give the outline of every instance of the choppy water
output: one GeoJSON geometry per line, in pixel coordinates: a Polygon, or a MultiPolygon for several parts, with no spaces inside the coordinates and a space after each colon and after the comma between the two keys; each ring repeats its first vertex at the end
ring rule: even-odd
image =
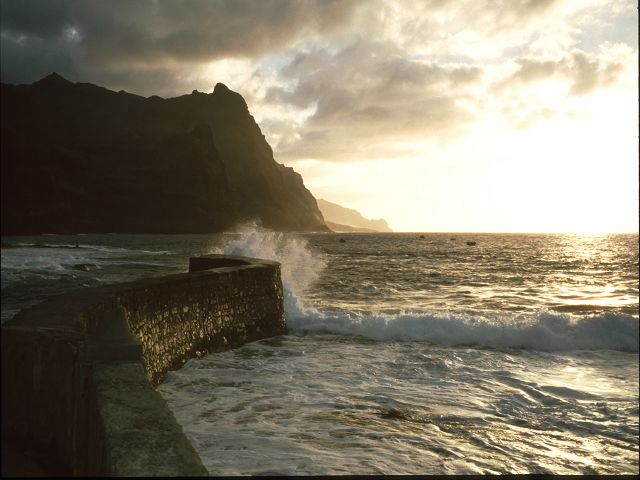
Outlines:
{"type": "Polygon", "coordinates": [[[426,234],[351,234],[288,235],[251,231],[243,235],[179,235],[171,236],[117,235],[2,237],[2,318],[9,318],[14,312],[51,294],[82,286],[185,271],[189,255],[222,251],[282,261],[289,335],[255,342],[239,349],[192,360],[181,371],[171,372],[159,388],[212,474],[531,473],[638,473],[638,235],[587,236],[553,235],[426,234]],[[79,263],[92,264],[89,272],[72,270],[79,263]]]}

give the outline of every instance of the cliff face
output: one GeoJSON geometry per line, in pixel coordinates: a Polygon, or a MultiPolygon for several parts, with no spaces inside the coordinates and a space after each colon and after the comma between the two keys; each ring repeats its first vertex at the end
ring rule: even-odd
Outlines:
{"type": "Polygon", "coordinates": [[[317,204],[328,224],[331,223],[330,227],[337,231],[364,231],[387,232],[392,232],[385,219],[370,220],[364,217],[357,211],[353,209],[343,207],[339,205],[322,199],[318,199],[317,204]]]}
{"type": "Polygon", "coordinates": [[[305,187],[300,175],[274,161],[272,151],[240,95],[219,83],[211,94],[198,93],[169,99],[157,97],[144,98],[121,91],[117,93],[95,85],[69,82],[54,73],[31,85],[1,85],[2,234],[21,234],[90,232],[187,233],[223,231],[244,220],[259,219],[268,229],[300,231],[328,231],[313,195],[305,187]]]}

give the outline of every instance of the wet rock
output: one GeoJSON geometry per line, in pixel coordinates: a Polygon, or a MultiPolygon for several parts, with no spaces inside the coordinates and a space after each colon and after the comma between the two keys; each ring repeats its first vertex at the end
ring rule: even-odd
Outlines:
{"type": "Polygon", "coordinates": [[[96,270],[98,268],[97,265],[89,263],[79,263],[81,264],[76,264],[72,266],[72,269],[77,271],[81,271],[88,272],[96,270]]]}
{"type": "Polygon", "coordinates": [[[410,416],[408,412],[393,408],[389,408],[381,410],[378,414],[381,418],[385,419],[400,420],[409,420],[410,416]]]}

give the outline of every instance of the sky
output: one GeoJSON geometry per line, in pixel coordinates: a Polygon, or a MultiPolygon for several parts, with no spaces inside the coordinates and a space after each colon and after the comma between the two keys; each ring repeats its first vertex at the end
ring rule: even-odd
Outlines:
{"type": "Polygon", "coordinates": [[[0,0],[0,62],[2,83],[31,83],[54,71],[73,81],[92,83],[145,96],[173,97],[197,90],[210,93],[217,81],[242,94],[274,152],[275,160],[297,170],[314,196],[356,209],[369,218],[385,218],[395,231],[490,232],[564,232],[593,233],[638,231],[638,4],[630,0],[310,0],[94,1],[0,0]]]}

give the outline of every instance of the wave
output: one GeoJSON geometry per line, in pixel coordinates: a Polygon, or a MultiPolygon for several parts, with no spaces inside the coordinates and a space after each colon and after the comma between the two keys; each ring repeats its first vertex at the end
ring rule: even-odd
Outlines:
{"type": "Polygon", "coordinates": [[[263,229],[259,227],[254,223],[248,223],[241,226],[236,229],[240,235],[237,239],[231,240],[223,247],[215,247],[208,253],[223,253],[229,255],[236,255],[260,258],[278,261],[281,265],[281,275],[284,288],[299,296],[318,278],[326,265],[326,261],[323,255],[310,249],[305,239],[263,229]]]}
{"type": "Polygon", "coordinates": [[[125,248],[117,247],[109,247],[98,245],[74,244],[61,244],[39,243],[24,243],[19,243],[10,244],[2,243],[2,249],[41,249],[64,250],[82,251],[91,250],[110,253],[118,253],[132,251],[125,248]]]}
{"type": "Polygon", "coordinates": [[[401,314],[367,314],[345,311],[337,312],[325,311],[306,306],[288,290],[285,294],[285,309],[288,326],[291,330],[303,333],[327,333],[360,336],[380,341],[423,341],[443,345],[464,345],[500,348],[514,348],[546,351],[611,350],[630,352],[639,352],[639,322],[636,316],[609,312],[597,315],[578,317],[548,312],[542,312],[532,317],[491,317],[452,312],[411,313],[401,314]]]}
{"type": "Polygon", "coordinates": [[[609,312],[580,317],[567,313],[543,311],[533,316],[492,316],[454,312],[419,312],[399,314],[369,313],[322,309],[306,306],[302,300],[305,290],[318,278],[326,264],[324,256],[311,251],[304,239],[261,229],[254,224],[247,224],[242,228],[240,237],[229,242],[213,252],[271,259],[281,262],[285,313],[289,329],[295,333],[328,333],[366,337],[374,340],[423,341],[444,345],[467,345],[503,348],[516,348],[549,351],[594,350],[615,350],[629,352],[639,352],[639,323],[638,316],[609,312]]]}
{"type": "Polygon", "coordinates": [[[99,245],[81,245],[34,243],[18,243],[7,246],[3,244],[1,264],[3,270],[17,270],[59,272],[74,270],[74,266],[81,264],[92,264],[98,267],[102,265],[112,265],[119,261],[137,256],[148,258],[152,255],[167,255],[172,253],[166,250],[139,250],[99,245]]]}
{"type": "Polygon", "coordinates": [[[166,255],[173,253],[167,250],[147,250],[143,249],[139,250],[120,247],[112,247],[101,245],[79,244],[60,244],[38,243],[18,243],[12,244],[2,243],[2,249],[51,249],[72,250],[76,251],[81,250],[89,250],[107,253],[133,253],[156,254],[166,255]]]}

